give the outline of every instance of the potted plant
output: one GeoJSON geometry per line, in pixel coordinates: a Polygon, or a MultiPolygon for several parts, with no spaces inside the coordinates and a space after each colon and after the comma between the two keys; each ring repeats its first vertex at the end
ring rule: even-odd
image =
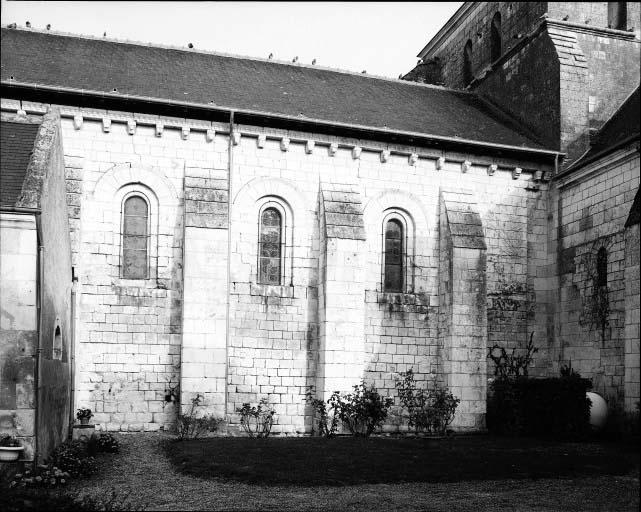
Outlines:
{"type": "Polygon", "coordinates": [[[76,416],[79,421],[80,421],[81,425],[86,425],[88,424],[90,419],[93,415],[91,409],[85,408],[79,408],[77,411],[76,416]]]}
{"type": "Polygon", "coordinates": [[[2,435],[0,438],[0,461],[15,461],[18,459],[23,448],[19,440],[13,436],[9,435],[2,435]]]}

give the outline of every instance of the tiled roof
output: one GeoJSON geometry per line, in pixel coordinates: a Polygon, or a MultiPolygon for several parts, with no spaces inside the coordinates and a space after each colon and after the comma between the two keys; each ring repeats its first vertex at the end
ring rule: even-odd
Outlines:
{"type": "Polygon", "coordinates": [[[619,147],[622,143],[629,142],[635,138],[639,140],[640,130],[640,107],[639,88],[637,88],[622,104],[619,108],[602,127],[596,136],[589,150],[576,162],[570,167],[574,169],[587,164],[605,155],[611,151],[619,147]]]}
{"type": "Polygon", "coordinates": [[[245,111],[323,123],[330,123],[439,137],[444,137],[535,149],[543,148],[516,125],[472,93],[309,66],[201,52],[194,50],[166,48],[135,43],[16,29],[2,29],[1,76],[3,83],[28,84],[110,93],[115,89],[122,97],[148,98],[191,103],[224,110],[245,111]]]}
{"type": "Polygon", "coordinates": [[[0,206],[14,206],[19,199],[38,131],[40,124],[0,121],[0,206]]]}

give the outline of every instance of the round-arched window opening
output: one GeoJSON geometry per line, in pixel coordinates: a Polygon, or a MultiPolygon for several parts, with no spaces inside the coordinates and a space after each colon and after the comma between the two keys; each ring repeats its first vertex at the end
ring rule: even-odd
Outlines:
{"type": "Polygon", "coordinates": [[[263,284],[280,285],[282,278],[282,217],[280,212],[274,207],[269,207],[262,212],[260,220],[259,241],[259,283],[263,284]]]}
{"type": "Polygon", "coordinates": [[[473,78],[472,67],[472,41],[468,40],[464,48],[463,57],[463,80],[465,86],[469,85],[473,78]]]}
{"type": "Polygon", "coordinates": [[[53,359],[58,360],[62,360],[62,336],[60,326],[57,324],[54,332],[53,347],[53,359]]]}
{"type": "Polygon", "coordinates": [[[498,11],[494,16],[491,25],[491,41],[490,45],[491,55],[491,61],[493,62],[498,59],[501,55],[502,51],[502,44],[501,21],[501,16],[498,11]]]}
{"type": "Polygon", "coordinates": [[[402,292],[404,283],[404,270],[403,266],[404,260],[404,238],[403,227],[401,223],[398,219],[392,219],[386,222],[384,237],[384,292],[402,292]]]}

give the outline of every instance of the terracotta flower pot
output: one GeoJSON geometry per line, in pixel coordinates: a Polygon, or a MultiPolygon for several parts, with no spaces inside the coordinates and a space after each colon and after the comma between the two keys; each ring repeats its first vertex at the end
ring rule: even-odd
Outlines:
{"type": "Polygon", "coordinates": [[[86,418],[81,418],[80,421],[81,425],[88,425],[89,423],[90,418],[88,418],[84,417],[86,418]]]}

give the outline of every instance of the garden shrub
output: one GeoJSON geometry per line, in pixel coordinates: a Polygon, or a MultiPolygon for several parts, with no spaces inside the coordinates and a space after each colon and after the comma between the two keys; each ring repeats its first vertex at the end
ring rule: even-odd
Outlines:
{"type": "Polygon", "coordinates": [[[373,385],[368,388],[363,381],[358,385],[353,386],[353,393],[341,394],[335,392],[329,399],[332,403],[340,420],[345,425],[352,435],[368,437],[383,423],[393,402],[391,398],[381,396],[373,385]]]}
{"type": "MultiPolygon", "coordinates": [[[[306,396],[307,403],[311,405],[315,413],[315,418],[318,425],[317,431],[320,436],[330,438],[336,435],[338,428],[338,417],[334,406],[337,399],[338,391],[334,393],[327,402],[316,398],[314,386],[310,386],[307,391],[306,396]]],[[[312,425],[312,436],[315,430],[312,425]]]]}
{"type": "Polygon", "coordinates": [[[540,436],[562,438],[584,438],[589,432],[590,402],[585,393],[591,386],[591,381],[575,375],[556,378],[534,379],[523,377],[513,379],[499,378],[491,384],[487,407],[487,426],[491,432],[500,434],[540,436]]]}
{"type": "Polygon", "coordinates": [[[81,477],[88,476],[96,472],[97,466],[95,459],[88,455],[85,443],[76,440],[74,441],[67,441],[58,446],[52,453],[49,462],[62,471],[68,473],[74,477],[81,477]]]}
{"type": "Polygon", "coordinates": [[[189,439],[195,439],[207,433],[216,431],[222,421],[209,413],[200,417],[197,416],[197,409],[203,400],[201,395],[197,394],[191,401],[191,406],[189,410],[186,414],[179,414],[177,420],[177,432],[179,436],[179,440],[189,439]]]}
{"type": "Polygon", "coordinates": [[[110,433],[101,433],[98,437],[96,441],[97,445],[97,449],[101,452],[113,453],[117,453],[119,450],[119,443],[117,439],[110,433]]]}
{"type": "Polygon", "coordinates": [[[319,436],[334,437],[338,430],[338,421],[342,423],[352,435],[369,437],[384,421],[393,402],[391,398],[381,396],[373,385],[368,388],[362,380],[358,385],[353,386],[353,392],[344,394],[335,390],[327,401],[318,400],[314,396],[314,387],[310,386],[306,394],[306,400],[313,408],[317,418],[319,436]]]}
{"type": "Polygon", "coordinates": [[[268,398],[262,398],[257,406],[254,406],[249,403],[244,403],[242,407],[236,410],[241,416],[241,426],[250,437],[267,437],[269,436],[276,412],[268,402],[268,398]]]}
{"type": "Polygon", "coordinates": [[[414,428],[416,432],[420,431],[442,435],[447,434],[447,427],[452,421],[460,400],[456,397],[446,388],[442,388],[436,384],[432,389],[417,389],[414,379],[413,369],[411,368],[406,372],[400,374],[401,378],[397,380],[396,385],[402,405],[409,411],[409,426],[414,428]]]}

